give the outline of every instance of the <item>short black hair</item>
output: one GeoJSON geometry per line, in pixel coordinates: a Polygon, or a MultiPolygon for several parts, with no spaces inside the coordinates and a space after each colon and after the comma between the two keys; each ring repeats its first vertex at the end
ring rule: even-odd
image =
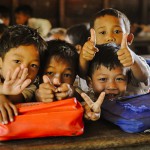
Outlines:
{"type": "Polygon", "coordinates": [[[29,16],[32,16],[33,10],[29,5],[22,5],[18,6],[15,10],[15,12],[16,14],[21,13],[25,14],[29,16]]]}
{"type": "Polygon", "coordinates": [[[121,18],[123,21],[125,26],[126,32],[130,33],[130,22],[126,15],[120,11],[112,8],[106,8],[108,9],[103,9],[95,14],[94,15],[91,19],[90,24],[91,28],[95,27],[94,26],[94,23],[97,18],[102,17],[106,15],[114,16],[118,18],[121,18]]]}
{"type": "Polygon", "coordinates": [[[72,41],[73,45],[78,45],[78,44],[82,46],[83,46],[88,39],[89,36],[90,38],[90,30],[88,26],[89,25],[87,25],[83,23],[81,24],[77,24],[72,26],[68,28],[66,33],[70,40],[72,41]]]}
{"type": "Polygon", "coordinates": [[[10,9],[8,7],[1,5],[0,6],[0,18],[10,18],[10,9]]]}
{"type": "Polygon", "coordinates": [[[109,69],[109,70],[113,69],[117,66],[119,66],[123,67],[118,58],[117,53],[117,52],[120,48],[120,46],[119,46],[114,43],[106,43],[108,44],[96,45],[96,46],[99,50],[95,55],[95,56],[92,61],[91,60],[89,64],[88,75],[90,77],[92,77],[92,75],[95,71],[96,70],[102,65],[109,69]]]}
{"type": "Polygon", "coordinates": [[[9,26],[3,33],[0,40],[0,56],[3,60],[8,51],[12,48],[16,48],[20,46],[33,45],[36,47],[39,52],[40,59],[40,63],[42,63],[45,50],[47,49],[47,44],[42,38],[39,34],[36,29],[33,29],[25,25],[12,25],[14,26],[9,26]]]}
{"type": "Polygon", "coordinates": [[[75,71],[77,74],[78,66],[78,61],[79,57],[76,49],[73,45],[67,42],[62,40],[57,39],[55,40],[51,40],[47,42],[48,46],[47,50],[45,54],[45,57],[43,65],[45,65],[41,68],[43,68],[42,71],[43,73],[45,69],[45,67],[50,59],[53,57],[60,58],[60,59],[64,59],[74,66],[75,71]]]}

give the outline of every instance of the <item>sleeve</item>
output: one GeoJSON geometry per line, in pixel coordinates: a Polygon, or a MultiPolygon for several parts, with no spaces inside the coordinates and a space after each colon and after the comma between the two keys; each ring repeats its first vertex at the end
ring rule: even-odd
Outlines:
{"type": "Polygon", "coordinates": [[[149,76],[148,79],[143,83],[147,86],[150,86],[150,67],[146,61],[143,57],[139,56],[139,57],[142,61],[145,66],[146,66],[147,70],[149,72],[149,76]]]}
{"type": "Polygon", "coordinates": [[[31,102],[31,101],[34,96],[35,92],[37,88],[34,84],[31,84],[31,85],[24,89],[24,91],[22,93],[25,99],[25,102],[31,102]]]}

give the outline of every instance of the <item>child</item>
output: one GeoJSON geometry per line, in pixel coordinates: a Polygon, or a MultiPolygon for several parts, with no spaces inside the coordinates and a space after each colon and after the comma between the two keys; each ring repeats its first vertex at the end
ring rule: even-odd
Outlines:
{"type": "Polygon", "coordinates": [[[15,12],[16,24],[20,24],[27,25],[35,29],[39,29],[38,30],[41,36],[45,39],[46,39],[52,26],[50,22],[48,21],[50,20],[39,18],[32,18],[32,8],[28,5],[20,5],[22,6],[18,6],[15,10],[15,12]]]}
{"type": "MultiPolygon", "coordinates": [[[[80,54],[80,53],[85,42],[86,42],[90,35],[90,32],[88,24],[82,23],[83,24],[78,24],[74,25],[67,29],[66,37],[66,41],[67,41],[75,46],[77,50],[78,54],[80,54]]],[[[88,87],[86,82],[87,81],[81,78],[80,78],[77,74],[76,79],[74,83],[75,86],[79,86],[82,90],[87,91],[88,91],[88,87]]]]}
{"type": "Polygon", "coordinates": [[[43,54],[46,49],[46,44],[44,40],[40,37],[36,30],[31,28],[24,25],[15,25],[17,26],[8,27],[8,29],[6,29],[2,35],[0,42],[0,97],[0,114],[1,112],[0,118],[0,122],[7,124],[8,120],[13,121],[13,114],[17,115],[17,111],[13,103],[25,102],[29,102],[32,98],[36,89],[36,87],[33,83],[38,73],[40,65],[43,60],[42,59],[43,54]]]}
{"type": "Polygon", "coordinates": [[[101,44],[114,42],[118,45],[121,45],[120,50],[117,52],[118,58],[124,67],[130,67],[130,69],[132,73],[131,75],[135,82],[135,85],[139,86],[138,85],[137,83],[142,82],[146,84],[144,85],[149,85],[149,75],[150,69],[146,62],[142,57],[138,56],[128,47],[132,42],[134,37],[132,33],[130,33],[130,23],[128,19],[124,14],[117,10],[111,8],[107,9],[104,9],[99,12],[94,16],[92,21],[91,22],[91,27],[95,28],[91,30],[91,38],[88,42],[87,41],[83,47],[82,51],[80,54],[80,71],[82,76],[83,76],[87,73],[88,65],[89,61],[91,61],[97,51],[97,49],[94,44],[101,44]]]}
{"type": "MultiPolygon", "coordinates": [[[[86,104],[85,111],[86,117],[93,120],[93,118],[93,117],[89,116],[95,112],[90,112],[90,108],[93,107],[93,104],[100,108],[104,98],[104,94],[99,94],[105,92],[105,99],[107,100],[111,100],[116,99],[123,96],[133,95],[132,91],[136,92],[136,94],[144,94],[149,92],[147,91],[145,92],[142,87],[141,82],[138,82],[138,86],[133,82],[133,78],[131,78],[132,74],[130,67],[124,67],[123,65],[118,58],[118,54],[117,54],[120,49],[120,47],[113,43],[109,43],[107,44],[97,45],[98,50],[100,51],[95,54],[95,56],[91,62],[89,63],[88,76],[87,81],[88,79],[88,84],[90,88],[90,91],[86,94],[90,97],[86,97],[88,96],[84,94],[80,94],[90,106],[88,107],[86,104]],[[95,105],[91,100],[90,100],[91,98],[94,102],[97,98],[98,100],[95,105]],[[92,106],[91,105],[92,102],[92,106]]],[[[99,113],[100,113],[100,109],[99,108],[99,113]]],[[[94,119],[98,119],[99,118],[94,118],[94,119]]]]}
{"type": "Polygon", "coordinates": [[[77,50],[78,54],[80,54],[80,52],[84,44],[87,40],[90,35],[90,32],[88,24],[83,23],[81,24],[77,24],[72,26],[67,29],[66,36],[66,41],[67,41],[75,46],[77,50]]]}
{"type": "Polygon", "coordinates": [[[49,33],[49,37],[48,35],[47,39],[44,39],[47,41],[56,39],[65,40],[66,34],[66,29],[64,28],[52,28],[49,33]]]}
{"type": "Polygon", "coordinates": [[[73,97],[75,93],[73,86],[74,81],[77,73],[78,67],[78,55],[76,51],[75,47],[68,43],[64,41],[58,40],[52,40],[48,42],[48,50],[45,54],[45,60],[42,73],[41,76],[43,76],[43,84],[42,82],[39,86],[39,88],[36,92],[36,95],[37,101],[50,102],[57,100],[65,99],[71,97],[73,97]]]}

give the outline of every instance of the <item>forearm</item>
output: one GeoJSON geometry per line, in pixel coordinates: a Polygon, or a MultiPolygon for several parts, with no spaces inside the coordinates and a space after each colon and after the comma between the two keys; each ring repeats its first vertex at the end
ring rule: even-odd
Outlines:
{"type": "Polygon", "coordinates": [[[10,101],[14,104],[18,103],[22,103],[25,102],[25,99],[22,93],[21,94],[15,95],[11,95],[7,96],[10,101]]]}
{"type": "Polygon", "coordinates": [[[149,76],[150,69],[146,62],[139,57],[139,56],[135,54],[134,57],[135,60],[133,65],[131,67],[132,72],[134,76],[138,81],[143,82],[147,81],[149,76]]]}
{"type": "Polygon", "coordinates": [[[78,73],[80,77],[85,78],[85,76],[86,76],[89,64],[89,61],[88,61],[83,58],[81,57],[83,56],[80,56],[79,61],[79,73],[78,73]]]}

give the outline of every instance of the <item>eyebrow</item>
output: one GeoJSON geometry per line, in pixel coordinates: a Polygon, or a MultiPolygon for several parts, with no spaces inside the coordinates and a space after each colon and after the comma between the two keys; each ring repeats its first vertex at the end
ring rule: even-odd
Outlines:
{"type": "MultiPolygon", "coordinates": [[[[106,28],[105,27],[107,26],[101,26],[96,29],[106,28]]],[[[118,25],[114,25],[113,27],[117,27],[121,28],[122,27],[118,25]]]]}
{"type": "MultiPolygon", "coordinates": [[[[24,56],[18,54],[15,54],[13,55],[21,58],[24,58],[24,56]]],[[[34,61],[39,61],[41,59],[34,59],[36,60],[31,60],[34,61]]]]}
{"type": "MultiPolygon", "coordinates": [[[[67,67],[69,68],[65,68],[65,70],[69,70],[73,71],[73,68],[67,67]]],[[[50,65],[46,68],[57,68],[55,67],[50,65]]]]}

